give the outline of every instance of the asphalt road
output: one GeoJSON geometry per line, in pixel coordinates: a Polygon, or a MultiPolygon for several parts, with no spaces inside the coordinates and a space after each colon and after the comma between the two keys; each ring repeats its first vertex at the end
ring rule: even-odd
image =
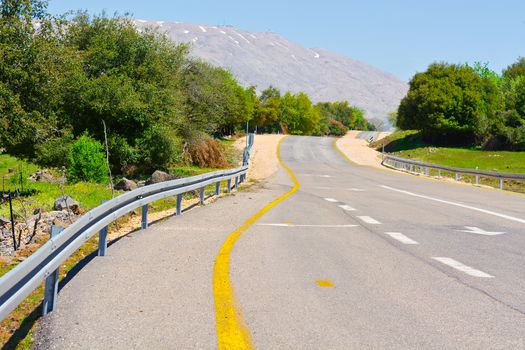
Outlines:
{"type": "MultiPolygon", "coordinates": [[[[240,236],[231,254],[230,275],[238,309],[250,334],[253,347],[259,349],[525,349],[525,200],[522,195],[428,180],[414,176],[372,169],[348,163],[333,147],[333,138],[289,137],[281,144],[282,159],[297,177],[300,187],[298,191],[269,211],[240,236]]],[[[43,323],[37,335],[36,348],[48,349],[99,348],[212,349],[217,347],[212,280],[213,266],[218,250],[232,231],[270,201],[288,191],[293,185],[287,173],[281,168],[267,183],[151,227],[111,246],[108,257],[95,259],[85,267],[60,291],[58,310],[43,323]]]]}

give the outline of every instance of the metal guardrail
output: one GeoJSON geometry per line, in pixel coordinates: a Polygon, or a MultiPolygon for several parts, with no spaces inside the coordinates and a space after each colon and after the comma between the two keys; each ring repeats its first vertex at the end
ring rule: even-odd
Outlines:
{"type": "Polygon", "coordinates": [[[441,172],[444,171],[455,174],[456,180],[459,180],[459,174],[470,175],[475,176],[475,183],[479,184],[479,177],[490,178],[494,178],[499,180],[499,188],[503,189],[504,180],[512,180],[525,181],[525,174],[515,173],[509,173],[489,171],[475,169],[459,168],[452,167],[409,159],[399,157],[386,154],[382,154],[382,163],[397,169],[401,169],[416,173],[422,173],[429,177],[429,170],[433,169],[438,171],[438,177],[441,177],[441,172]]]}
{"type": "Polygon", "coordinates": [[[109,224],[126,214],[138,208],[142,208],[142,229],[146,229],[148,225],[148,204],[172,196],[177,196],[176,215],[182,215],[182,194],[200,189],[200,203],[204,202],[205,187],[215,183],[215,195],[219,195],[221,191],[221,181],[227,181],[226,191],[229,192],[245,180],[248,169],[249,156],[254,140],[254,134],[249,134],[246,148],[244,152],[243,166],[235,169],[217,171],[191,177],[164,182],[145,186],[123,194],[91,210],[65,229],[57,226],[52,227],[50,239],[28,258],[0,278],[0,321],[5,318],[32,292],[45,280],[46,281],[44,293],[43,310],[44,315],[52,311],[56,304],[58,288],[58,267],[88,240],[98,232],[99,236],[98,256],[105,256],[107,249],[107,229],[109,224]]]}

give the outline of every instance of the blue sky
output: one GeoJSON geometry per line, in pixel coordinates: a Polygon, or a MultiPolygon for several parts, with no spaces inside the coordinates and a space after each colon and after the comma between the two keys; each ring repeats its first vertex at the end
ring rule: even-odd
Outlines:
{"type": "Polygon", "coordinates": [[[521,56],[525,56],[525,0],[338,0],[263,0],[201,0],[172,1],[147,0],[50,0],[49,10],[56,15],[69,10],[85,9],[92,13],[99,13],[104,9],[108,14],[129,12],[136,18],[218,25],[228,24],[245,30],[257,32],[272,31],[280,34],[307,47],[328,49],[365,62],[392,73],[408,81],[414,73],[425,70],[429,63],[436,61],[447,61],[453,63],[473,62],[477,61],[486,62],[496,71],[500,71],[521,56]]]}

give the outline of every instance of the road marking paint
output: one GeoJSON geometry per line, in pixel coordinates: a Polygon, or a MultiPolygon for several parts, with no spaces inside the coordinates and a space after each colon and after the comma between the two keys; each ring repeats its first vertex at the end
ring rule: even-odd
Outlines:
{"type": "Polygon", "coordinates": [[[234,349],[253,349],[250,333],[242,316],[241,311],[236,301],[230,277],[230,256],[236,242],[244,232],[271,209],[292,195],[299,189],[300,185],[291,169],[283,162],[280,156],[280,150],[283,139],[279,141],[277,149],[277,155],[279,162],[288,173],[292,180],[294,185],[288,192],[282,195],[265,206],[258,212],[247,220],[238,228],[229,235],[219,250],[215,263],[213,273],[213,287],[215,308],[217,340],[219,350],[234,349]]]}
{"type": "Polygon", "coordinates": [[[404,244],[411,245],[415,245],[419,244],[417,241],[413,240],[410,238],[401,233],[397,232],[385,232],[386,235],[388,235],[394,239],[395,239],[404,244]]]}
{"type": "Polygon", "coordinates": [[[362,192],[366,191],[364,189],[356,188],[350,188],[347,190],[357,192],[362,192]]]}
{"type": "Polygon", "coordinates": [[[380,222],[374,219],[369,216],[357,216],[357,218],[358,218],[366,223],[371,224],[377,225],[381,224],[380,222]]]}
{"type": "Polygon", "coordinates": [[[292,221],[291,221],[286,221],[285,224],[287,224],[292,225],[296,223],[292,221]]]}
{"type": "Polygon", "coordinates": [[[496,232],[486,231],[482,229],[477,227],[465,226],[465,230],[457,230],[455,231],[462,232],[471,233],[489,236],[493,236],[500,235],[504,234],[506,232],[496,232]]]}
{"type": "Polygon", "coordinates": [[[339,205],[339,207],[346,211],[355,211],[356,209],[352,207],[351,207],[348,205],[339,205]]]}
{"type": "Polygon", "coordinates": [[[485,278],[492,278],[495,277],[479,270],[473,268],[463,264],[453,259],[445,257],[433,257],[431,258],[453,268],[472,276],[476,277],[485,278]]]}
{"type": "Polygon", "coordinates": [[[334,285],[331,281],[325,280],[316,280],[316,282],[319,286],[324,287],[332,287],[333,289],[334,285]]]}
{"type": "Polygon", "coordinates": [[[329,202],[335,202],[333,203],[338,202],[338,200],[331,198],[325,198],[323,199],[329,202]]]}
{"type": "Polygon", "coordinates": [[[440,199],[424,195],[422,195],[403,190],[390,187],[384,185],[380,185],[380,187],[390,190],[416,197],[430,200],[459,207],[472,210],[499,217],[509,220],[514,221],[521,223],[525,223],[525,219],[523,219],[491,211],[455,202],[440,199]]]}
{"type": "Polygon", "coordinates": [[[331,175],[317,174],[308,174],[303,173],[299,174],[296,175],[300,176],[311,176],[316,177],[329,178],[333,177],[331,175]]]}
{"type": "Polygon", "coordinates": [[[300,224],[280,223],[260,223],[262,224],[257,224],[257,226],[263,226],[284,227],[303,227],[324,228],[344,228],[353,227],[357,227],[360,225],[350,224],[343,224],[339,225],[335,224],[325,224],[327,225],[319,224],[320,225],[312,224],[300,224]]]}

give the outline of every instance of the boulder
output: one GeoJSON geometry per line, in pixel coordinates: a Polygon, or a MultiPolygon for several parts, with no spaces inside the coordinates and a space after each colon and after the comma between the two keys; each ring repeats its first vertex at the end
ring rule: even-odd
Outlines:
{"type": "Polygon", "coordinates": [[[4,227],[10,224],[11,223],[10,220],[6,219],[7,218],[0,217],[0,227],[4,227]]]}
{"type": "Polygon", "coordinates": [[[152,175],[150,180],[146,183],[149,185],[150,184],[154,184],[171,180],[178,178],[165,172],[158,170],[156,170],[152,175]]]}
{"type": "Polygon", "coordinates": [[[69,208],[72,212],[76,214],[80,212],[80,204],[70,197],[70,196],[66,195],[65,196],[61,196],[55,200],[54,205],[54,210],[59,211],[66,210],[69,208]]]}
{"type": "Polygon", "coordinates": [[[126,191],[131,191],[137,188],[137,185],[134,181],[124,178],[118,182],[115,186],[114,188],[117,190],[126,191]]]}
{"type": "Polygon", "coordinates": [[[33,180],[39,182],[51,182],[55,181],[55,179],[51,173],[47,170],[46,169],[42,169],[37,171],[29,177],[33,180]]]}

